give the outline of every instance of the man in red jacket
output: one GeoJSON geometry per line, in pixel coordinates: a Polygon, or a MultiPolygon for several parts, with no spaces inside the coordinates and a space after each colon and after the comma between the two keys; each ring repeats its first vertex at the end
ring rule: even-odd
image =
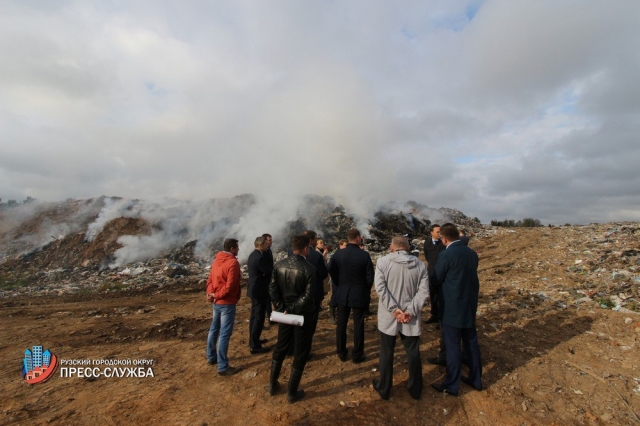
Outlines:
{"type": "Polygon", "coordinates": [[[241,275],[239,262],[236,257],[239,251],[238,239],[225,239],[223,246],[224,251],[218,252],[212,264],[210,275],[207,282],[207,301],[213,304],[213,320],[208,334],[207,351],[208,364],[213,365],[217,364],[218,374],[222,376],[230,376],[241,369],[230,366],[227,356],[229,340],[232,334],[236,311],[236,307],[241,295],[241,275]]]}

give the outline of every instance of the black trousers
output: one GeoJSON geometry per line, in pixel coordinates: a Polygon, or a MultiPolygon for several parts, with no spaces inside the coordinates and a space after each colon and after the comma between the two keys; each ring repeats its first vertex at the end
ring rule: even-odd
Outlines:
{"type": "Polygon", "coordinates": [[[482,370],[481,359],[476,328],[459,328],[450,326],[443,323],[442,328],[444,333],[447,363],[445,380],[443,384],[446,389],[456,394],[459,389],[462,360],[462,351],[460,347],[460,341],[462,340],[464,350],[469,356],[468,360],[469,372],[468,378],[476,388],[482,388],[482,370]]]}
{"type": "Polygon", "coordinates": [[[353,308],[346,306],[338,305],[337,310],[338,315],[336,329],[336,340],[337,352],[339,356],[343,357],[347,355],[346,342],[346,334],[349,317],[352,310],[353,310],[354,331],[354,338],[353,359],[357,359],[363,356],[364,352],[364,330],[365,308],[353,308]]]}
{"type": "Polygon", "coordinates": [[[270,318],[272,311],[272,306],[270,296],[267,296],[268,301],[266,313],[266,317],[270,322],[270,318]]]}
{"type": "MultiPolygon", "coordinates": [[[[406,336],[400,334],[401,340],[403,344],[407,355],[409,372],[408,387],[409,392],[414,399],[419,399],[423,388],[422,365],[419,350],[419,336],[406,336]]],[[[378,391],[383,398],[388,398],[391,390],[393,378],[393,361],[396,342],[396,337],[380,332],[380,359],[379,363],[380,375],[380,381],[378,385],[378,391]]]]}
{"type": "Polygon", "coordinates": [[[311,320],[312,314],[303,314],[304,318],[304,325],[298,326],[283,324],[279,324],[278,333],[278,339],[273,354],[272,359],[276,361],[283,361],[287,354],[290,344],[294,344],[294,360],[292,366],[295,370],[303,371],[307,361],[310,351],[310,346],[312,335],[311,331],[312,327],[311,320]]]}
{"type": "MultiPolygon", "coordinates": [[[[311,350],[312,342],[317,328],[317,324],[319,319],[320,308],[321,304],[316,304],[318,305],[314,305],[314,310],[310,318],[310,333],[311,331],[309,342],[310,348],[310,352],[311,350]]],[[[287,355],[293,355],[295,350],[294,347],[294,343],[293,339],[290,343],[287,353],[287,355]]]]}
{"type": "Polygon", "coordinates": [[[429,275],[429,289],[431,305],[431,314],[434,318],[438,318],[439,311],[440,294],[439,296],[440,290],[440,286],[435,275],[429,275]]]}
{"type": "Polygon", "coordinates": [[[321,305],[321,300],[320,302],[315,304],[314,306],[314,310],[311,317],[311,334],[309,343],[311,347],[313,337],[315,334],[319,318],[320,309],[321,305]]]}
{"type": "Polygon", "coordinates": [[[265,297],[266,298],[251,298],[251,309],[249,329],[249,344],[251,350],[261,348],[260,338],[263,330],[266,312],[269,304],[269,298],[265,297]]]}

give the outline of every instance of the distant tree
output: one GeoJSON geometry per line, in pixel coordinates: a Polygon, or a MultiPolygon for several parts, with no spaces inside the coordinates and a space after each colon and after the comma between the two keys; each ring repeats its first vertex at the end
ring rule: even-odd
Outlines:
{"type": "Polygon", "coordinates": [[[501,221],[497,220],[492,220],[491,223],[492,226],[511,227],[515,227],[519,225],[513,220],[506,219],[501,221]]]}
{"type": "Polygon", "coordinates": [[[538,219],[528,218],[524,218],[526,219],[516,221],[511,219],[506,219],[501,221],[497,220],[492,220],[491,223],[492,226],[511,227],[537,227],[542,226],[540,221],[538,219]]]}
{"type": "Polygon", "coordinates": [[[480,219],[478,217],[474,217],[472,220],[477,223],[481,223],[480,219]]]}
{"type": "Polygon", "coordinates": [[[7,206],[10,207],[16,206],[18,204],[16,200],[13,200],[11,199],[7,201],[7,206]]]}
{"type": "Polygon", "coordinates": [[[29,196],[27,196],[27,197],[23,202],[23,204],[27,204],[32,203],[36,201],[36,199],[29,196]]]}
{"type": "Polygon", "coordinates": [[[540,220],[531,218],[526,218],[522,220],[520,226],[523,227],[539,227],[542,225],[541,224],[540,220]]]}

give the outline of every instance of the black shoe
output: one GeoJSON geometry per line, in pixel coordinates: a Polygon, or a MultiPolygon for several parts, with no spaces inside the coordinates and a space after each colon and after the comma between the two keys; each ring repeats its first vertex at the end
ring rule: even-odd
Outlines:
{"type": "Polygon", "coordinates": [[[423,322],[426,324],[437,323],[438,321],[438,319],[436,317],[432,316],[423,322]]]}
{"type": "Polygon", "coordinates": [[[353,361],[354,364],[358,364],[364,362],[366,360],[366,356],[364,355],[361,356],[357,358],[354,358],[353,361]]]}
{"type": "Polygon", "coordinates": [[[217,359],[213,360],[208,360],[208,365],[213,366],[213,365],[217,365],[217,359]]]}
{"type": "Polygon", "coordinates": [[[450,391],[447,389],[441,384],[435,384],[436,383],[432,384],[432,386],[436,391],[440,393],[444,393],[449,394],[453,396],[458,396],[458,394],[456,391],[455,393],[450,391]]]}
{"type": "Polygon", "coordinates": [[[260,348],[250,349],[250,353],[255,355],[256,354],[260,354],[269,352],[272,349],[268,347],[258,347],[260,348]]]}
{"type": "Polygon", "coordinates": [[[390,396],[386,396],[386,397],[380,393],[379,388],[378,390],[379,380],[377,379],[373,379],[373,388],[380,396],[383,400],[388,400],[390,396]]]}
{"type": "Polygon", "coordinates": [[[427,358],[427,361],[431,364],[442,366],[446,367],[446,360],[441,360],[441,359],[437,357],[433,357],[431,358],[427,358]]]}
{"type": "Polygon", "coordinates": [[[222,371],[218,371],[218,375],[223,376],[230,376],[236,374],[239,370],[240,372],[240,368],[237,368],[229,366],[226,370],[222,371]]]}
{"type": "Polygon", "coordinates": [[[482,391],[483,389],[481,385],[479,388],[475,386],[471,380],[467,377],[465,376],[461,376],[460,378],[461,382],[462,382],[470,386],[476,390],[478,391],[482,391]]]}
{"type": "Polygon", "coordinates": [[[259,343],[262,344],[267,343],[268,339],[264,338],[266,339],[259,339],[259,343]]]}
{"type": "Polygon", "coordinates": [[[347,360],[348,351],[345,351],[343,354],[339,353],[338,352],[338,356],[341,362],[346,362],[347,360]]]}

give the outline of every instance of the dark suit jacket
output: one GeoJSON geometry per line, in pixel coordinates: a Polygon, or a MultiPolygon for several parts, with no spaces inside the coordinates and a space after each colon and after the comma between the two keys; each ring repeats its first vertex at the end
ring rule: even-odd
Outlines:
{"type": "Polygon", "coordinates": [[[474,250],[464,245],[460,241],[455,241],[439,254],[435,269],[437,278],[441,284],[441,308],[439,312],[440,318],[444,324],[459,328],[474,328],[478,303],[479,287],[479,281],[477,273],[478,261],[478,255],[474,250]]]}
{"type": "Polygon", "coordinates": [[[247,295],[252,298],[265,298],[269,296],[269,286],[273,268],[269,263],[269,258],[259,251],[256,248],[249,256],[247,263],[249,276],[247,295]]]}
{"type": "Polygon", "coordinates": [[[428,236],[424,244],[424,249],[425,259],[427,260],[428,264],[427,268],[430,279],[435,275],[435,265],[438,258],[439,253],[446,249],[443,243],[439,239],[436,244],[433,244],[432,236],[428,236]]]}
{"type": "Polygon", "coordinates": [[[374,270],[372,261],[369,253],[359,248],[357,244],[349,243],[346,248],[336,251],[331,260],[329,272],[336,287],[336,297],[335,301],[337,305],[346,306],[354,308],[366,308],[369,306],[371,289],[374,281],[374,270]]]}
{"type": "Polygon", "coordinates": [[[324,292],[323,283],[324,279],[328,277],[328,272],[327,267],[324,261],[323,255],[314,248],[310,246],[308,255],[306,260],[314,266],[316,270],[316,281],[314,291],[314,300],[317,306],[320,304],[324,297],[324,292]]]}

